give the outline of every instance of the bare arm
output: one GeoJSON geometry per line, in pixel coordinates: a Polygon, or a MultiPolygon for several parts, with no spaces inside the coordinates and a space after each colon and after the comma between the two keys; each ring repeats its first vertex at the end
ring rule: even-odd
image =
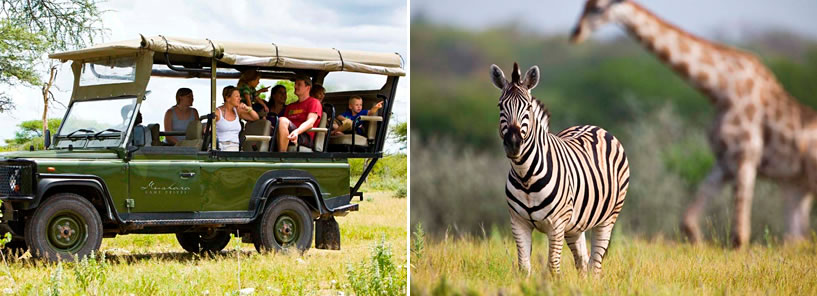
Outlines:
{"type": "Polygon", "coordinates": [[[368,115],[372,115],[376,114],[376,113],[379,109],[383,107],[383,101],[381,101],[376,104],[369,110],[368,115]]]}
{"type": "MultiPolygon", "coordinates": [[[[172,118],[172,112],[173,112],[172,108],[166,111],[164,118],[164,130],[167,132],[173,131],[172,118]]],[[[175,137],[171,136],[166,136],[166,139],[168,143],[175,144],[177,143],[177,139],[175,137]]]]}
{"type": "Polygon", "coordinates": [[[239,115],[240,118],[249,121],[254,121],[259,119],[260,118],[258,114],[247,105],[243,104],[238,108],[239,115]]]}
{"type": "Polygon", "coordinates": [[[297,140],[298,135],[308,130],[313,127],[314,123],[316,122],[318,118],[318,114],[316,113],[309,113],[308,116],[307,120],[294,130],[290,132],[289,136],[287,137],[290,141],[294,141],[293,142],[297,140]]]}

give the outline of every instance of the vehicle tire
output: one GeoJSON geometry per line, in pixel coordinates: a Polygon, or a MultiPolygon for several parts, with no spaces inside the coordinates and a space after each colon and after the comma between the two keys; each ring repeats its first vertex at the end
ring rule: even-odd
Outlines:
{"type": "Polygon", "coordinates": [[[308,207],[303,200],[293,196],[285,195],[277,198],[268,205],[263,215],[256,223],[253,237],[255,248],[260,252],[272,250],[277,251],[284,250],[291,247],[296,247],[299,251],[304,252],[311,247],[314,228],[313,220],[308,207]]]}
{"type": "Polygon", "coordinates": [[[102,240],[103,232],[101,219],[97,211],[91,203],[80,195],[69,193],[58,193],[48,198],[34,213],[26,222],[24,234],[25,242],[30,248],[32,256],[54,261],[62,260],[73,261],[75,255],[79,258],[84,257],[99,249],[102,240]]]}
{"type": "Polygon", "coordinates": [[[204,233],[176,233],[176,237],[183,249],[191,253],[219,252],[227,246],[231,240],[230,233],[222,231],[215,231],[210,234],[204,233]]]}

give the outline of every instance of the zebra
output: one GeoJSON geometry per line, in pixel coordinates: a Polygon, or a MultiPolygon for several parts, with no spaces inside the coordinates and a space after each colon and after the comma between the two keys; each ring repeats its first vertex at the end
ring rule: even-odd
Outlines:
{"type": "Polygon", "coordinates": [[[530,67],[522,81],[518,64],[514,63],[511,81],[507,81],[501,69],[495,65],[491,65],[491,77],[494,85],[502,90],[498,105],[500,111],[499,130],[506,155],[511,164],[505,187],[506,199],[509,209],[512,232],[517,246],[518,267],[530,275],[531,234],[534,228],[548,235],[549,241],[549,266],[552,274],[559,274],[562,248],[565,239],[572,252],[579,272],[585,275],[591,262],[593,274],[600,274],[602,261],[608,247],[612,229],[623,205],[629,182],[629,165],[622,145],[612,134],[599,127],[588,125],[570,127],[555,135],[548,133],[550,114],[542,102],[531,96],[530,90],[537,86],[540,75],[538,66],[530,67]],[[584,232],[592,228],[592,256],[588,256],[584,232]]]}

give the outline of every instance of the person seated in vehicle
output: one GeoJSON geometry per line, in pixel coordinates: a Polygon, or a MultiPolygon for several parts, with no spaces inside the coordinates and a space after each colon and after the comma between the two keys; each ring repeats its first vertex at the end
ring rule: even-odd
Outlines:
{"type": "Polygon", "coordinates": [[[344,132],[351,133],[353,128],[354,122],[358,123],[355,129],[355,133],[363,135],[362,123],[357,119],[362,115],[376,114],[383,105],[383,101],[381,101],[376,104],[369,110],[362,110],[363,102],[362,97],[354,95],[348,101],[348,109],[343,113],[335,118],[332,135],[342,135],[344,132]]]}
{"type": "Polygon", "coordinates": [[[287,91],[285,85],[275,85],[270,92],[270,99],[265,103],[269,108],[268,115],[268,119],[272,116],[282,116],[286,105],[287,95],[287,91]]]}
{"type": "Polygon", "coordinates": [[[260,98],[259,94],[266,92],[270,87],[266,87],[256,90],[256,88],[260,82],[261,74],[254,69],[248,69],[243,71],[242,71],[236,87],[239,91],[243,103],[248,106],[258,106],[257,111],[269,112],[269,108],[264,100],[260,98]]]}
{"type": "Polygon", "coordinates": [[[299,145],[307,147],[313,147],[314,132],[308,132],[308,130],[319,125],[322,112],[322,105],[316,98],[309,96],[312,84],[310,78],[305,76],[300,76],[295,79],[294,90],[299,99],[298,101],[286,106],[284,112],[284,116],[279,118],[277,133],[277,141],[279,153],[287,150],[288,142],[294,142],[298,141],[299,145]],[[305,135],[298,137],[305,133],[305,135]]]}
{"type": "Polygon", "coordinates": [[[324,87],[321,86],[323,85],[316,84],[311,88],[310,95],[311,96],[317,99],[318,99],[319,102],[323,103],[323,99],[325,98],[325,91],[324,87]]]}
{"type": "Polygon", "coordinates": [[[223,89],[224,104],[218,108],[217,112],[215,112],[216,130],[217,139],[220,146],[220,150],[225,151],[239,151],[239,134],[241,131],[241,126],[240,119],[251,121],[259,120],[258,114],[249,106],[242,102],[239,90],[233,86],[228,86],[223,89]]]}
{"type": "MultiPolygon", "coordinates": [[[[190,122],[198,122],[199,114],[197,110],[192,107],[194,99],[192,90],[188,88],[179,88],[176,93],[176,104],[167,110],[164,116],[164,130],[167,132],[185,132],[190,122]]],[[[166,142],[171,145],[174,145],[180,141],[185,140],[185,136],[166,136],[166,142]]]]}

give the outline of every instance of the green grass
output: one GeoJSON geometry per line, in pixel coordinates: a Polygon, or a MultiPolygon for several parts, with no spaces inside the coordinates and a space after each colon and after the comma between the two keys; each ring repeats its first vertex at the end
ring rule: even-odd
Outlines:
{"type": "Polygon", "coordinates": [[[341,251],[311,249],[303,255],[292,252],[285,254],[258,254],[251,244],[242,244],[235,238],[220,254],[200,256],[186,253],[177,243],[174,235],[126,235],[104,240],[101,249],[106,259],[83,264],[66,263],[54,264],[32,259],[25,255],[21,258],[11,258],[7,266],[0,266],[0,294],[10,291],[14,295],[48,295],[57,287],[62,295],[205,295],[233,295],[240,289],[253,288],[256,295],[275,295],[336,294],[340,291],[351,292],[347,269],[371,258],[371,251],[382,239],[389,246],[394,264],[399,268],[406,268],[406,217],[407,207],[406,200],[392,197],[390,193],[367,193],[371,199],[360,203],[360,211],[338,219],[341,231],[341,251]]]}
{"type": "MultiPolygon", "coordinates": [[[[407,154],[393,154],[387,155],[379,160],[373,168],[362,186],[362,191],[394,191],[396,197],[403,198],[407,197],[407,190],[406,186],[407,180],[407,154]]],[[[365,159],[350,159],[349,161],[351,168],[351,175],[352,187],[362,173],[365,167],[365,159]]]]}
{"type": "Polygon", "coordinates": [[[495,234],[483,237],[442,238],[425,244],[418,253],[416,244],[412,243],[411,268],[411,295],[418,295],[554,295],[597,294],[632,295],[708,295],[715,294],[750,295],[761,294],[784,295],[817,295],[817,242],[817,235],[805,243],[770,247],[754,244],[743,250],[733,250],[714,245],[701,245],[697,246],[658,239],[650,241],[614,235],[609,252],[604,259],[602,277],[581,276],[575,269],[571,252],[565,245],[562,255],[562,275],[552,276],[546,267],[547,241],[542,235],[535,235],[532,259],[532,275],[528,278],[516,268],[516,247],[512,239],[506,236],[495,234]]]}

